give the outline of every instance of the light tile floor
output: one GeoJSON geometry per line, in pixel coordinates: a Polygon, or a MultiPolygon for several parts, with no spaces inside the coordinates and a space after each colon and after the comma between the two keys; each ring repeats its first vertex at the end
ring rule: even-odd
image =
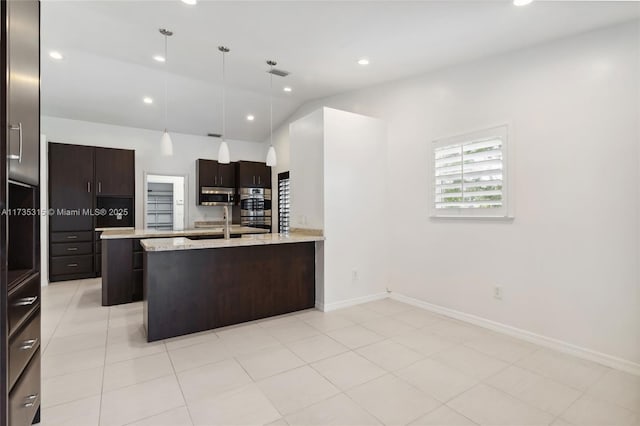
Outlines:
{"type": "Polygon", "coordinates": [[[640,378],[437,315],[388,299],[328,313],[312,310],[150,344],[145,341],[140,303],[111,307],[100,306],[100,280],[84,280],[51,285],[43,290],[42,304],[43,426],[78,426],[289,425],[507,425],[640,425],[640,378]]]}

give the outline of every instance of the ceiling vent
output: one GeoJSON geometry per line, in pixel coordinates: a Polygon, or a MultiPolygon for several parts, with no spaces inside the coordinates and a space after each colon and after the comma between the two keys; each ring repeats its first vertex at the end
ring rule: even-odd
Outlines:
{"type": "Polygon", "coordinates": [[[289,75],[290,73],[286,71],[274,68],[271,69],[266,72],[280,77],[285,77],[289,75]]]}
{"type": "Polygon", "coordinates": [[[221,134],[217,133],[208,133],[207,135],[208,137],[221,138],[222,136],[221,134]]]}

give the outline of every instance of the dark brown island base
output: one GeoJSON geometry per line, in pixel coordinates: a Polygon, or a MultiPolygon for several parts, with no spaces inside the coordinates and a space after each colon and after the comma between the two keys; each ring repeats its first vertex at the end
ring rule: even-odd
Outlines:
{"type": "MultiPolygon", "coordinates": [[[[143,290],[143,249],[140,243],[141,239],[176,237],[187,237],[191,239],[208,239],[223,238],[224,234],[222,227],[179,230],[130,229],[117,229],[105,230],[101,235],[102,302],[102,306],[110,306],[135,302],[142,300],[143,290]]],[[[270,232],[265,229],[252,228],[233,224],[230,229],[231,237],[238,238],[243,235],[265,233],[270,232]]]]}
{"type": "Polygon", "coordinates": [[[228,240],[193,240],[186,238],[174,238],[141,240],[144,251],[144,322],[149,342],[315,307],[316,254],[321,248],[322,237],[302,235],[267,234],[246,236],[228,240]]]}

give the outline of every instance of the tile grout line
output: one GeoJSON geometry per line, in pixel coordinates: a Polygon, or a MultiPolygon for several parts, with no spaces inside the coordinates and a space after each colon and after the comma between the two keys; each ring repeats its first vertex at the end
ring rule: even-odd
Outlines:
{"type": "Polygon", "coordinates": [[[109,333],[112,309],[108,306],[107,327],[105,346],[104,359],[102,375],[101,388],[99,409],[98,422],[98,426],[100,426],[102,421],[102,408],[104,392],[104,388],[106,371],[108,346],[109,337],[109,333]]]}
{"type": "MultiPolygon", "coordinates": [[[[66,304],[61,316],[56,325],[48,340],[46,347],[42,351],[43,356],[51,341],[54,337],[62,321],[70,306],[73,299],[78,292],[80,285],[76,284],[75,289],[73,293],[66,304]]],[[[42,299],[40,308],[43,315],[44,311],[42,304],[42,299]]],[[[42,296],[42,289],[41,291],[41,298],[42,296]]]]}
{"type": "Polygon", "coordinates": [[[165,343],[163,343],[167,356],[169,359],[173,372],[175,378],[181,393],[191,424],[195,425],[190,409],[189,405],[184,394],[181,382],[180,383],[179,377],[169,351],[165,343]]]}

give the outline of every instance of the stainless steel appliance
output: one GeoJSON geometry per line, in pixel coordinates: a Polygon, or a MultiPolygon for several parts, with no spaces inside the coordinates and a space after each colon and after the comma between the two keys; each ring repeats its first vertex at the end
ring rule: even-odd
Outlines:
{"type": "Polygon", "coordinates": [[[201,187],[200,195],[200,205],[207,206],[230,206],[234,204],[235,198],[235,188],[213,187],[201,187]]]}
{"type": "Polygon", "coordinates": [[[239,220],[241,225],[264,229],[271,229],[271,213],[272,205],[270,188],[241,188],[239,196],[239,220]]]}

